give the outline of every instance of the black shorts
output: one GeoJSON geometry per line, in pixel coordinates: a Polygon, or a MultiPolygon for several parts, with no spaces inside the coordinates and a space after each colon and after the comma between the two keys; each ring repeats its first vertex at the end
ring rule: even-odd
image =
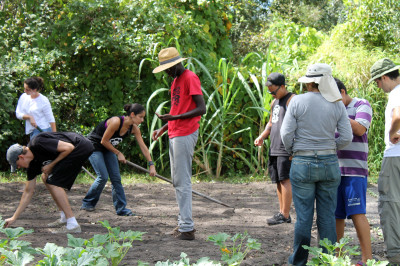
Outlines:
{"type": "Polygon", "coordinates": [[[269,156],[268,165],[268,172],[273,183],[277,183],[284,180],[289,179],[290,175],[291,160],[289,160],[290,156],[269,156]]]}
{"type": "Polygon", "coordinates": [[[84,137],[82,137],[78,143],[75,143],[75,149],[66,157],[54,166],[52,173],[48,177],[46,181],[49,184],[64,188],[70,190],[72,186],[75,181],[77,176],[81,170],[83,165],[88,158],[93,153],[94,149],[93,144],[89,140],[84,137]]]}

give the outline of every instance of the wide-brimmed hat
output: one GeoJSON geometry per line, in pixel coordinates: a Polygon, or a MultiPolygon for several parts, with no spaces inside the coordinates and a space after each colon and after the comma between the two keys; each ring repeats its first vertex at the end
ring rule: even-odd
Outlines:
{"type": "Polygon", "coordinates": [[[310,83],[314,82],[319,84],[318,88],[321,94],[327,101],[332,102],[338,101],[342,98],[336,83],[332,75],[332,71],[331,67],[327,64],[322,63],[319,63],[308,66],[307,71],[305,76],[301,77],[298,81],[302,83],[310,83]]]}
{"type": "Polygon", "coordinates": [[[283,74],[276,72],[272,72],[267,78],[266,86],[276,85],[277,86],[286,85],[285,80],[285,78],[283,74]]]}
{"type": "Polygon", "coordinates": [[[160,51],[158,55],[160,66],[156,67],[152,72],[154,73],[158,73],[167,69],[187,59],[188,58],[182,58],[176,48],[172,47],[168,47],[170,48],[163,49],[160,51]]]}
{"type": "Polygon", "coordinates": [[[398,69],[400,69],[400,65],[395,65],[390,59],[386,58],[378,60],[370,69],[371,77],[371,79],[367,82],[370,83],[376,79],[381,77],[386,74],[398,69]]]}
{"type": "Polygon", "coordinates": [[[16,163],[18,159],[18,156],[22,154],[23,152],[23,146],[22,146],[19,144],[14,144],[10,146],[7,151],[6,158],[9,163],[11,166],[11,172],[15,172],[17,168],[17,167],[16,163]]]}

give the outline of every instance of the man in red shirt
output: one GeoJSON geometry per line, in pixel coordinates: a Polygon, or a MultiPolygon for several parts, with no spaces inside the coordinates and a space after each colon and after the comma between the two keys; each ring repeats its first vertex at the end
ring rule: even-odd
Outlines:
{"type": "Polygon", "coordinates": [[[171,106],[170,113],[162,115],[156,114],[163,122],[167,122],[163,127],[153,132],[151,137],[154,141],[166,131],[168,130],[171,173],[173,184],[175,188],[177,201],[179,209],[178,222],[178,227],[173,230],[172,234],[177,238],[183,240],[195,240],[195,234],[194,224],[192,216],[192,191],[191,182],[193,153],[198,137],[199,122],[202,115],[206,113],[206,108],[201,88],[201,84],[199,79],[196,74],[185,68],[181,62],[186,59],[181,57],[176,48],[170,47],[160,51],[159,56],[160,66],[154,69],[152,73],[157,73],[164,71],[174,79],[171,86],[171,106]]]}

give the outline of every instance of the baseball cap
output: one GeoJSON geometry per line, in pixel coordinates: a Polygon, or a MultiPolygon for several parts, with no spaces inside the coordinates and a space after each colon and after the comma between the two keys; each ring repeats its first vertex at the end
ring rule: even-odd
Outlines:
{"type": "Polygon", "coordinates": [[[276,85],[277,86],[286,85],[285,82],[285,78],[283,74],[275,72],[272,72],[267,78],[266,86],[276,85]]]}
{"type": "Polygon", "coordinates": [[[11,166],[11,172],[15,172],[17,168],[17,167],[16,163],[18,159],[18,156],[23,153],[23,146],[19,144],[14,144],[10,146],[7,151],[6,158],[9,163],[11,166]]]}

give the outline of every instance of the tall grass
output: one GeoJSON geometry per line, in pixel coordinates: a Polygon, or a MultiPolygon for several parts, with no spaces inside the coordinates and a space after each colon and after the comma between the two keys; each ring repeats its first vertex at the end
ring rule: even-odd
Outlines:
{"type": "MultiPolygon", "coordinates": [[[[225,58],[220,58],[216,72],[211,70],[196,58],[189,58],[186,63],[186,67],[199,75],[202,83],[202,90],[206,104],[206,113],[200,121],[199,138],[193,160],[202,173],[220,179],[224,168],[233,171],[236,166],[242,163],[248,168],[251,173],[255,173],[263,168],[264,158],[263,151],[255,147],[253,141],[264,128],[266,117],[268,113],[271,97],[267,92],[265,85],[266,78],[269,71],[269,62],[260,63],[263,57],[255,53],[251,53],[242,60],[243,65],[250,59],[259,61],[261,73],[253,74],[247,72],[246,68],[236,67],[225,58]],[[253,131],[256,124],[257,131],[253,131]],[[237,105],[243,105],[242,109],[237,105]],[[245,102],[244,98],[249,99],[245,102]]],[[[161,88],[154,91],[146,103],[146,112],[149,114],[155,111],[162,113],[169,111],[168,101],[161,101],[169,89],[161,88]],[[156,106],[154,102],[161,102],[156,106]]],[[[167,165],[167,152],[163,145],[161,140],[151,143],[150,148],[152,152],[157,148],[160,155],[159,160],[162,166],[167,165]]],[[[155,116],[147,115],[147,122],[150,133],[157,127],[162,126],[160,120],[155,116]]]]}

